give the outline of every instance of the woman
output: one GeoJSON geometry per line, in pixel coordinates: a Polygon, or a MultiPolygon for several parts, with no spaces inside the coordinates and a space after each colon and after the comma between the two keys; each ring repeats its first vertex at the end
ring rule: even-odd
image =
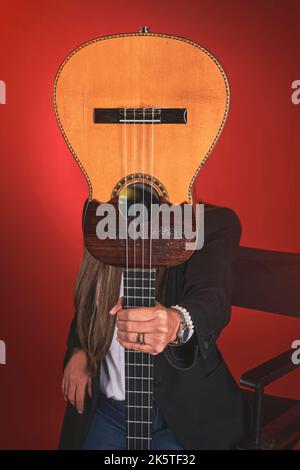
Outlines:
{"type": "Polygon", "coordinates": [[[248,431],[247,409],[240,390],[229,371],[216,345],[216,340],[230,319],[231,301],[232,265],[241,235],[240,223],[234,212],[227,208],[205,205],[204,220],[204,247],[195,252],[187,262],[177,267],[159,271],[158,303],[154,307],[135,310],[122,308],[121,270],[103,265],[86,253],[79,274],[75,294],[75,316],[70,327],[62,387],[64,395],[68,403],[60,439],[60,449],[126,449],[124,386],[124,347],[137,350],[144,350],[154,355],[154,415],[152,448],[168,450],[179,449],[233,449],[248,431]],[[190,328],[184,339],[178,337],[181,330],[182,308],[190,316],[190,328]],[[136,337],[141,331],[145,332],[145,345],[136,344],[136,337]]]}

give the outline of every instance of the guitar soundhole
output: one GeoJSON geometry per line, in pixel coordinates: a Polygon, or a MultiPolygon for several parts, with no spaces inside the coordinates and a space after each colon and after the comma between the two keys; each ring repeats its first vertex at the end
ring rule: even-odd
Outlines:
{"type": "Polygon", "coordinates": [[[158,191],[154,187],[149,184],[142,182],[138,182],[130,184],[119,191],[119,209],[122,214],[126,217],[132,205],[144,205],[148,212],[148,215],[151,216],[151,204],[159,204],[160,198],[158,191]]]}

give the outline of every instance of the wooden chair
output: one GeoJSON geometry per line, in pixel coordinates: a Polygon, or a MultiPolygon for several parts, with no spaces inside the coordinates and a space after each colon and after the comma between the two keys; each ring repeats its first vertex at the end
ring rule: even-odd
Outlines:
{"type": "MultiPolygon", "coordinates": [[[[258,310],[266,313],[270,312],[293,317],[300,316],[300,254],[276,252],[240,247],[238,256],[234,264],[234,276],[233,305],[258,310]]],[[[248,371],[241,376],[240,384],[250,405],[252,413],[252,423],[250,435],[243,442],[238,445],[238,449],[290,449],[299,444],[300,436],[300,401],[283,398],[264,393],[265,387],[293,370],[300,365],[293,364],[291,357],[294,350],[288,350],[248,371]]],[[[296,339],[300,339],[300,330],[296,339]]]]}

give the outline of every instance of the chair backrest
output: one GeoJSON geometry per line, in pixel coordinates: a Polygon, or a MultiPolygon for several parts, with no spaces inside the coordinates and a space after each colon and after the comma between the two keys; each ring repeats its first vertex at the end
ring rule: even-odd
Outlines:
{"type": "Polygon", "coordinates": [[[276,313],[291,316],[300,316],[300,254],[270,251],[244,247],[240,247],[233,268],[233,276],[234,280],[233,287],[232,304],[234,305],[267,312],[276,313]]]}

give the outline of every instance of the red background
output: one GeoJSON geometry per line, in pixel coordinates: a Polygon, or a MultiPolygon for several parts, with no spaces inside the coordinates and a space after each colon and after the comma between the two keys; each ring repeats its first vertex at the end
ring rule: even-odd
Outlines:
{"type": "MultiPolygon", "coordinates": [[[[61,366],[67,332],[72,315],[72,290],[82,251],[81,210],[88,193],[87,184],[64,143],[55,119],[52,102],[52,90],[55,74],[64,57],[78,45],[92,38],[114,33],[137,31],[140,25],[149,25],[152,31],[179,35],[196,41],[214,53],[223,65],[229,77],[232,92],[231,111],[221,139],[197,180],[197,193],[206,201],[231,207],[239,214],[243,227],[242,245],[279,251],[300,252],[300,227],[298,216],[299,189],[298,185],[300,164],[298,150],[300,107],[291,103],[291,82],[299,78],[300,8],[298,0],[218,0],[152,1],[52,0],[10,1],[0,2],[0,78],[7,84],[7,104],[0,107],[1,195],[1,304],[0,337],[7,345],[7,365],[0,365],[0,448],[55,448],[65,404],[60,392],[61,366]]],[[[234,308],[231,322],[222,335],[220,346],[236,378],[246,369],[290,347],[293,340],[300,338],[299,320],[234,308]]],[[[271,388],[274,393],[300,399],[299,375],[297,371],[271,388]]]]}

